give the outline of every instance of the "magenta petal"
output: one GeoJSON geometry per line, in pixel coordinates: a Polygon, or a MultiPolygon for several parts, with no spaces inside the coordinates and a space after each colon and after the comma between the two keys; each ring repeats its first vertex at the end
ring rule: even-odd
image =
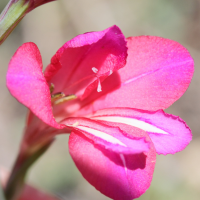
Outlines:
{"type": "MultiPolygon", "coordinates": [[[[73,127],[73,132],[79,134],[83,135],[89,139],[93,141],[93,143],[103,147],[104,148],[113,152],[121,154],[136,154],[146,152],[150,151],[149,150],[149,142],[146,142],[145,138],[141,138],[139,139],[130,135],[131,134],[121,131],[119,128],[106,125],[87,118],[68,118],[61,123],[67,125],[65,126],[73,127]]],[[[139,134],[142,130],[135,127],[132,127],[132,131],[139,134]]]]}
{"type": "Polygon", "coordinates": [[[147,111],[128,108],[113,108],[101,110],[95,113],[92,118],[98,120],[110,121],[111,122],[128,124],[142,129],[146,131],[149,135],[155,147],[158,154],[173,154],[182,150],[188,145],[192,138],[191,130],[190,129],[183,120],[178,117],[165,113],[161,110],[154,112],[147,111]]]}
{"type": "Polygon", "coordinates": [[[153,145],[147,135],[144,131],[142,131],[135,133],[135,129],[130,128],[130,126],[124,125],[120,127],[124,132],[128,132],[131,135],[138,138],[145,137],[146,141],[150,141],[150,149],[148,153],[132,154],[120,154],[106,149],[99,145],[95,143],[84,135],[73,132],[70,136],[69,141],[69,150],[72,157],[75,163],[79,170],[82,174],[84,178],[98,190],[105,195],[113,199],[118,200],[131,200],[138,197],[144,193],[149,187],[151,182],[155,164],[156,156],[155,150],[153,145]]]}
{"type": "Polygon", "coordinates": [[[155,110],[164,109],[170,106],[174,102],[181,97],[188,87],[191,81],[194,70],[194,62],[188,51],[183,46],[176,42],[171,40],[158,37],[148,36],[143,36],[128,38],[128,54],[127,63],[125,67],[119,70],[108,78],[102,83],[102,93],[98,94],[94,91],[87,99],[86,101],[82,103],[82,106],[88,105],[85,109],[86,112],[99,110],[99,109],[111,107],[129,107],[147,110],[155,110]]]}
{"type": "Polygon", "coordinates": [[[126,40],[120,29],[116,25],[103,31],[86,33],[78,36],[67,42],[64,46],[60,48],[52,59],[50,64],[45,71],[45,76],[48,82],[55,84],[55,92],[63,92],[66,94],[74,94],[83,99],[89,95],[94,89],[100,92],[101,90],[101,82],[114,71],[119,69],[125,66],[126,62],[127,53],[126,40]]]}
{"type": "Polygon", "coordinates": [[[62,128],[62,126],[58,124],[55,120],[53,116],[51,104],[51,99],[49,87],[43,75],[42,70],[42,59],[39,51],[37,47],[34,43],[25,43],[18,49],[10,61],[8,70],[6,78],[7,82],[7,86],[10,92],[18,101],[26,106],[38,117],[44,122],[49,125],[56,128],[62,128]]]}

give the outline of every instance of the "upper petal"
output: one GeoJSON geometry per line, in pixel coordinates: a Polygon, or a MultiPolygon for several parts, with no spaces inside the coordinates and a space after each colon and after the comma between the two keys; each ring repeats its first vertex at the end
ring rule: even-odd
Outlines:
{"type": "Polygon", "coordinates": [[[147,110],[153,110],[164,109],[170,106],[174,102],[181,97],[188,87],[192,78],[194,70],[194,63],[192,58],[186,48],[174,41],[158,37],[148,36],[143,36],[139,37],[132,37],[127,39],[128,53],[127,63],[125,67],[119,70],[105,80],[102,84],[102,93],[99,94],[94,91],[83,103],[82,101],[83,114],[98,110],[99,109],[111,107],[129,107],[147,110]]]}
{"type": "MultiPolygon", "coordinates": [[[[140,140],[140,138],[145,138],[146,142],[149,141],[150,147],[149,151],[147,152],[135,154],[128,154],[120,153],[117,151],[113,151],[102,146],[92,140],[85,135],[79,132],[73,131],[70,136],[69,141],[69,150],[72,157],[76,165],[82,174],[84,178],[98,190],[105,195],[113,199],[118,200],[131,200],[137,198],[145,192],[149,187],[151,182],[155,164],[156,156],[155,150],[153,145],[145,132],[141,130],[139,131],[135,129],[130,126],[123,124],[119,124],[120,130],[127,133],[127,137],[138,139],[138,143],[140,140]]],[[[113,130],[115,126],[107,124],[107,129],[109,125],[113,130]]],[[[93,126],[93,129],[96,129],[96,126],[93,126]]]]}
{"type": "Polygon", "coordinates": [[[89,95],[91,91],[95,90],[100,92],[101,88],[101,82],[114,71],[124,67],[126,62],[127,52],[126,41],[124,36],[121,31],[117,26],[113,26],[103,31],[97,32],[92,32],[79,35],[66,43],[62,46],[52,58],[51,63],[45,71],[45,75],[47,82],[55,84],[55,92],[63,92],[66,94],[74,94],[83,99],[89,95]]]}
{"type": "Polygon", "coordinates": [[[192,135],[190,129],[183,120],[178,117],[165,113],[161,110],[153,112],[142,110],[127,108],[112,108],[110,109],[106,109],[98,111],[92,115],[92,119],[116,123],[121,123],[133,126],[142,129],[148,133],[155,147],[158,154],[173,154],[182,150],[189,144],[192,139],[192,135]]]}
{"type": "Polygon", "coordinates": [[[49,87],[43,75],[42,70],[42,59],[39,51],[37,47],[34,43],[25,43],[18,49],[10,61],[8,70],[6,78],[8,88],[10,92],[18,101],[26,106],[38,117],[47,124],[56,128],[62,128],[62,126],[58,124],[55,120],[53,116],[51,102],[51,97],[49,87]]]}

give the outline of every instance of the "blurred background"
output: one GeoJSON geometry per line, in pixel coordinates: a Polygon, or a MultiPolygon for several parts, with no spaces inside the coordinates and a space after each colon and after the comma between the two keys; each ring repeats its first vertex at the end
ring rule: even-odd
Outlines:
{"type": "MultiPolygon", "coordinates": [[[[44,66],[48,64],[51,58],[58,49],[67,41],[79,34],[91,31],[99,31],[115,24],[121,28],[126,37],[130,36],[145,35],[155,35],[175,40],[187,47],[195,61],[195,72],[194,77],[190,86],[186,93],[166,111],[179,116],[186,121],[192,130],[193,136],[193,140],[185,150],[175,155],[161,156],[157,156],[157,161],[153,179],[150,189],[138,200],[199,200],[200,194],[200,117],[200,10],[200,0],[58,0],[58,1],[47,4],[36,9],[27,15],[0,48],[0,165],[10,169],[13,163],[18,150],[20,141],[22,134],[27,110],[12,97],[7,90],[5,83],[6,70],[11,57],[19,46],[26,42],[32,41],[37,44],[42,54],[44,66]]],[[[51,148],[40,159],[31,169],[28,177],[28,181],[35,186],[52,193],[64,200],[106,200],[107,198],[97,191],[88,183],[84,180],[79,172],[76,168],[68,152],[68,136],[60,136],[51,148]]],[[[0,0],[0,12],[9,1],[7,0],[0,0]]]]}

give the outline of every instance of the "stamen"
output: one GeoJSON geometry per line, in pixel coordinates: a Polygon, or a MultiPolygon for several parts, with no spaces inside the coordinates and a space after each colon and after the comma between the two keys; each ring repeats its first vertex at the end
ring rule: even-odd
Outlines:
{"type": "Polygon", "coordinates": [[[54,103],[61,98],[65,97],[65,94],[61,92],[57,93],[56,93],[52,95],[51,96],[51,102],[54,103]]]}
{"type": "Polygon", "coordinates": [[[56,105],[67,102],[68,101],[76,99],[78,97],[75,95],[68,95],[66,96],[63,92],[59,92],[54,94],[52,94],[54,90],[55,87],[53,83],[51,83],[50,87],[51,99],[52,106],[53,104],[56,105]]]}
{"type": "Polygon", "coordinates": [[[52,95],[51,96],[51,102],[54,103],[56,103],[54,102],[61,98],[65,97],[65,94],[62,92],[58,92],[60,93],[56,93],[52,95]]]}
{"type": "Polygon", "coordinates": [[[78,97],[75,95],[67,95],[69,96],[65,96],[60,98],[55,101],[54,102],[55,106],[56,105],[67,102],[68,101],[76,99],[78,97]]]}

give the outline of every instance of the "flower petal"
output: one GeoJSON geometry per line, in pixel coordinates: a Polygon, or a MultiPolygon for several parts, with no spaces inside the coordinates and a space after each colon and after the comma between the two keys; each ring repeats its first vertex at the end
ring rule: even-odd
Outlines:
{"type": "Polygon", "coordinates": [[[100,110],[93,115],[92,119],[127,124],[142,129],[148,133],[155,147],[158,154],[173,154],[182,150],[187,146],[192,139],[192,135],[190,129],[183,120],[178,117],[165,113],[161,110],[154,112],[147,111],[128,108],[113,108],[109,109],[100,110]]]}
{"type": "MultiPolygon", "coordinates": [[[[146,142],[145,138],[141,138],[139,139],[132,136],[116,127],[111,127],[107,125],[85,118],[68,118],[61,122],[64,124],[72,128],[74,133],[83,135],[89,139],[93,141],[93,143],[94,143],[103,147],[108,150],[112,151],[116,153],[129,154],[136,154],[146,152],[150,151],[149,150],[149,144],[150,143],[146,142]]],[[[135,127],[132,127],[135,133],[140,132],[141,130],[135,127]]]]}
{"type": "Polygon", "coordinates": [[[192,58],[187,50],[183,46],[176,42],[171,40],[158,37],[148,36],[143,36],[139,37],[127,38],[128,52],[128,57],[126,66],[114,73],[102,83],[102,91],[99,95],[95,90],[84,102],[81,103],[83,108],[82,114],[89,113],[103,108],[116,107],[130,107],[140,109],[156,111],[154,110],[164,109],[168,107],[174,102],[181,97],[188,87],[191,81],[194,70],[194,63],[192,58]]]}
{"type": "Polygon", "coordinates": [[[60,48],[52,59],[50,64],[45,71],[45,75],[47,82],[55,84],[55,92],[63,92],[66,94],[74,94],[83,99],[87,97],[94,89],[99,92],[101,91],[101,82],[114,71],[119,69],[125,66],[127,54],[126,40],[120,29],[116,25],[103,31],[86,33],[78,36],[64,44],[64,46],[60,48]]]}
{"type": "Polygon", "coordinates": [[[98,190],[105,195],[113,199],[118,200],[131,200],[138,197],[144,193],[149,187],[151,182],[155,164],[156,157],[156,153],[153,145],[147,135],[144,131],[136,131],[129,126],[120,124],[120,129],[128,133],[130,137],[141,138],[145,137],[146,141],[150,141],[150,149],[147,153],[131,154],[126,154],[118,153],[109,150],[100,145],[95,143],[90,139],[83,134],[80,134],[76,132],[71,133],[69,140],[69,150],[72,157],[75,163],[79,170],[82,174],[84,178],[98,190]]]}
{"type": "Polygon", "coordinates": [[[38,117],[47,124],[53,127],[58,128],[62,128],[62,126],[58,124],[55,120],[53,116],[51,104],[51,100],[50,91],[47,83],[43,75],[42,70],[42,61],[40,53],[37,47],[34,43],[25,43],[18,49],[10,61],[8,70],[6,78],[7,82],[7,86],[10,92],[18,101],[26,106],[38,117]]]}

